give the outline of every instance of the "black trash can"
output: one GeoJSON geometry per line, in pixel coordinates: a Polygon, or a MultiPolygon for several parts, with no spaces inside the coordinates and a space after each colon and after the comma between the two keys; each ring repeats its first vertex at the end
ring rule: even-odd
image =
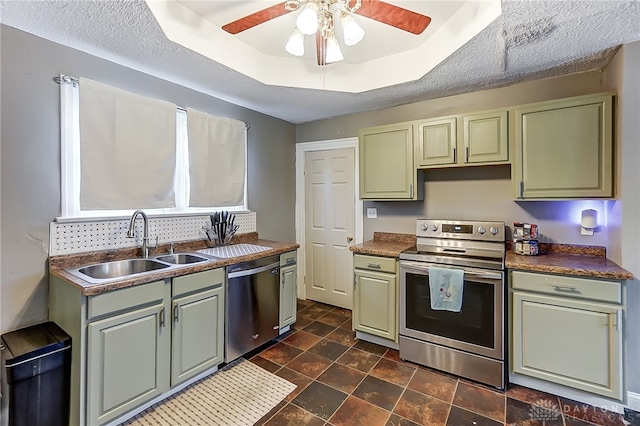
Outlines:
{"type": "Polygon", "coordinates": [[[68,426],[69,417],[71,355],[71,337],[53,322],[47,322],[3,334],[1,338],[4,346],[3,358],[7,381],[9,398],[9,426],[68,426]]]}

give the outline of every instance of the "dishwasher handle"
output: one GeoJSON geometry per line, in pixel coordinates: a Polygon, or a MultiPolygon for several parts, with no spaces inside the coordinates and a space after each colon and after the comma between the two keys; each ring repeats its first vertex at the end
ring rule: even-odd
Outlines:
{"type": "Polygon", "coordinates": [[[235,271],[228,274],[228,278],[236,278],[246,276],[253,275],[272,269],[272,275],[279,274],[279,265],[280,267],[279,261],[271,264],[255,268],[244,270],[235,271]]]}

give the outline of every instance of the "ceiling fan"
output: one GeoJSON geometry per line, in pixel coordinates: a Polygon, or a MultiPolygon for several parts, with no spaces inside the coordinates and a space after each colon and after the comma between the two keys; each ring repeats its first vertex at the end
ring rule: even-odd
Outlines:
{"type": "Polygon", "coordinates": [[[308,35],[315,34],[317,63],[322,66],[343,59],[335,37],[334,28],[334,15],[339,16],[346,36],[347,32],[347,26],[355,31],[345,43],[349,45],[353,45],[360,41],[364,35],[364,31],[353,20],[351,14],[357,14],[417,35],[421,34],[427,27],[431,21],[431,17],[379,0],[289,0],[274,5],[224,25],[222,29],[231,34],[236,34],[254,27],[270,20],[297,10],[303,9],[298,18],[297,26],[286,48],[288,52],[300,57],[303,53],[303,40],[304,34],[308,35]],[[307,18],[311,17],[311,28],[304,32],[303,14],[307,18]],[[317,25],[313,22],[317,16],[317,25]]]}

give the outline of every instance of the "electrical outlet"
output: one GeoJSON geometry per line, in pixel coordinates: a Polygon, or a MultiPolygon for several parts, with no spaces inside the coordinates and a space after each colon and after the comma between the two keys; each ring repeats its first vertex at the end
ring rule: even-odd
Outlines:
{"type": "Polygon", "coordinates": [[[377,208],[367,208],[367,218],[370,219],[377,218],[377,208]]]}

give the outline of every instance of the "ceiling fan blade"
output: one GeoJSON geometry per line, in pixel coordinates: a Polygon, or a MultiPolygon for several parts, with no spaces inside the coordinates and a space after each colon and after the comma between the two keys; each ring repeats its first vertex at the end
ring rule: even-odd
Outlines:
{"type": "Polygon", "coordinates": [[[317,64],[320,66],[326,65],[326,57],[327,39],[321,35],[321,31],[316,31],[316,42],[317,64]]]}
{"type": "Polygon", "coordinates": [[[362,5],[355,13],[411,33],[418,35],[422,33],[427,27],[431,21],[430,17],[385,2],[380,0],[362,0],[362,5]]]}
{"type": "Polygon", "coordinates": [[[249,15],[227,24],[221,28],[231,34],[236,34],[275,18],[291,12],[285,8],[285,2],[282,2],[249,15]]]}

